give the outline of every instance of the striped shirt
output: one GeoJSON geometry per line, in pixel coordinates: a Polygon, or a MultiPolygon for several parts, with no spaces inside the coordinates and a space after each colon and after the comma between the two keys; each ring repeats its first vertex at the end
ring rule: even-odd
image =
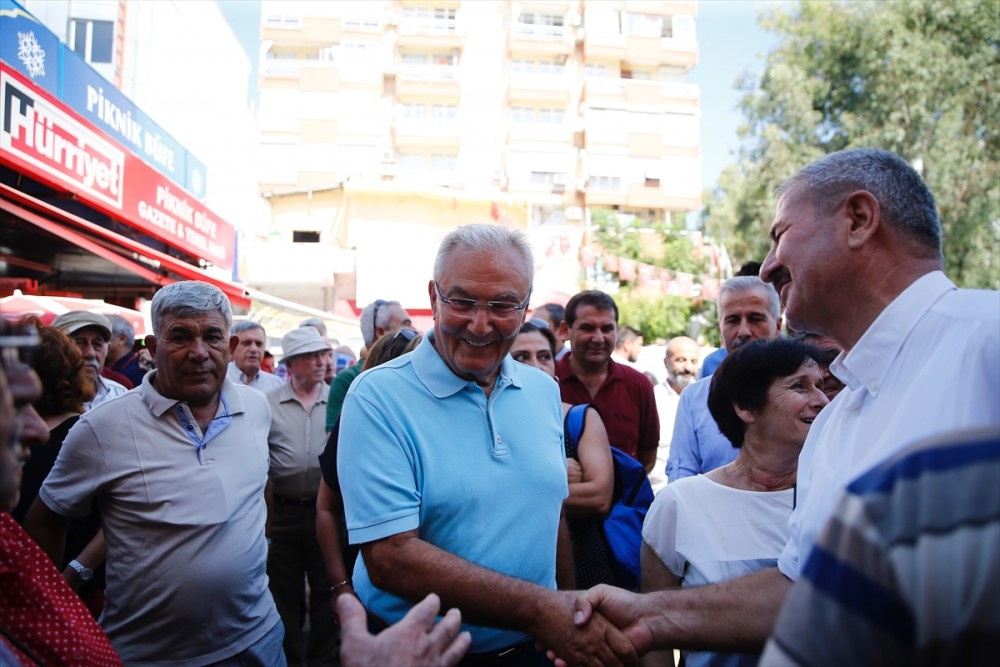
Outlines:
{"type": "Polygon", "coordinates": [[[996,664],[1000,642],[1000,424],[987,428],[951,433],[911,447],[851,482],[784,604],[774,633],[760,662],[765,665],[963,665],[996,664]]]}

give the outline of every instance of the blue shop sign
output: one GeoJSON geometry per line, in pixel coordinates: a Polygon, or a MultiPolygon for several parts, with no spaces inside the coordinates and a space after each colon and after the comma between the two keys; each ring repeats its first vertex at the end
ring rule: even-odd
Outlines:
{"type": "Polygon", "coordinates": [[[64,44],[38,20],[12,0],[0,0],[0,58],[52,93],[60,100],[120,144],[199,199],[206,195],[207,171],[204,164],[194,156],[92,67],[77,53],[64,44]]]}
{"type": "Polygon", "coordinates": [[[61,100],[106,133],[159,171],[198,196],[204,196],[204,186],[199,190],[188,187],[187,179],[188,169],[187,161],[191,160],[200,165],[184,148],[123,94],[85,62],[79,55],[63,45],[63,56],[61,100]]]}
{"type": "Polygon", "coordinates": [[[50,30],[19,5],[9,0],[0,0],[0,58],[15,68],[38,85],[54,95],[58,96],[60,41],[50,30]]]}

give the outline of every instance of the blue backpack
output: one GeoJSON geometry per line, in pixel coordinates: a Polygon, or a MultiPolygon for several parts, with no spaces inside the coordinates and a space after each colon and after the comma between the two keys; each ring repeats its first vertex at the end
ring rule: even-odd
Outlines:
{"type": "MultiPolygon", "coordinates": [[[[614,471],[614,486],[611,509],[604,522],[604,532],[611,556],[612,568],[618,586],[634,590],[638,590],[640,579],[640,549],[642,541],[642,524],[654,495],[644,468],[638,461],[616,447],[611,446],[614,471]]],[[[584,419],[589,403],[571,407],[566,418],[566,426],[573,445],[577,447],[584,428],[584,419]]]]}

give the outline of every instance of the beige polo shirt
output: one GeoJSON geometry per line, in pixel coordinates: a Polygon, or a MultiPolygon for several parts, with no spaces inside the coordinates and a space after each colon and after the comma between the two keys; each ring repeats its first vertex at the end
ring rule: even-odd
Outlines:
{"type": "Polygon", "coordinates": [[[266,393],[272,416],[268,442],[270,453],[270,478],[273,494],[293,500],[308,500],[317,496],[321,474],[318,457],[325,447],[327,436],[325,429],[326,406],[330,387],[324,383],[315,404],[307,411],[294,392],[291,381],[266,393]]]}

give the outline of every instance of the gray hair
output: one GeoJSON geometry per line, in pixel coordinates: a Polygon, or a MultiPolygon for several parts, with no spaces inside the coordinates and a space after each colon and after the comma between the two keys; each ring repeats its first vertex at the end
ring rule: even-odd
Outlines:
{"type": "Polygon", "coordinates": [[[497,253],[512,247],[520,255],[525,266],[529,287],[533,282],[533,255],[528,241],[523,232],[494,224],[470,224],[455,228],[444,237],[438,250],[433,269],[433,279],[438,282],[443,275],[448,258],[456,248],[461,247],[476,251],[497,253]]]}
{"type": "Polygon", "coordinates": [[[389,301],[381,299],[377,299],[366,306],[362,311],[360,315],[360,326],[366,347],[371,347],[374,343],[376,339],[376,328],[379,327],[385,328],[391,319],[390,306],[398,306],[402,307],[399,301],[393,300],[389,301]]]}
{"type": "Polygon", "coordinates": [[[309,326],[315,328],[320,333],[322,337],[326,337],[327,333],[327,329],[325,324],[319,317],[310,317],[301,321],[298,326],[300,327],[309,326]]]}
{"type": "Polygon", "coordinates": [[[128,320],[120,315],[114,314],[105,314],[111,324],[112,336],[113,339],[119,336],[123,336],[131,343],[135,337],[135,332],[134,328],[128,320]]]}
{"type": "Polygon", "coordinates": [[[230,335],[237,335],[242,332],[259,329],[266,338],[266,331],[260,323],[249,320],[242,320],[233,324],[230,329],[230,335]]]}
{"type": "Polygon", "coordinates": [[[228,299],[220,289],[208,283],[200,281],[181,281],[165,286],[155,293],[151,306],[151,321],[154,333],[159,337],[162,320],[165,315],[171,315],[177,317],[191,317],[217,312],[223,316],[226,329],[232,327],[232,308],[228,299]]]}
{"type": "Polygon", "coordinates": [[[864,190],[872,194],[879,204],[881,216],[899,233],[941,258],[941,225],[934,198],[919,173],[901,157],[889,151],[869,148],[853,148],[832,153],[813,162],[778,187],[776,194],[780,205],[801,185],[813,204],[821,211],[831,213],[842,204],[846,196],[855,190],[864,190]]]}
{"type": "Polygon", "coordinates": [[[720,318],[722,317],[722,305],[723,296],[729,292],[742,292],[754,289],[763,289],[768,295],[768,309],[776,321],[780,316],[780,298],[774,286],[761,280],[758,276],[736,276],[725,281],[720,287],[717,299],[717,311],[720,318]]]}

